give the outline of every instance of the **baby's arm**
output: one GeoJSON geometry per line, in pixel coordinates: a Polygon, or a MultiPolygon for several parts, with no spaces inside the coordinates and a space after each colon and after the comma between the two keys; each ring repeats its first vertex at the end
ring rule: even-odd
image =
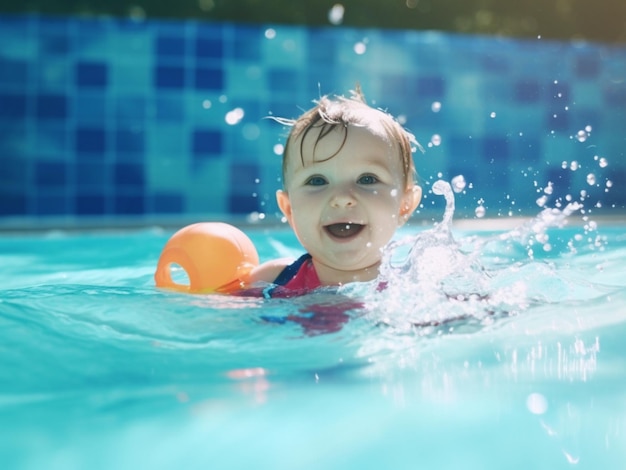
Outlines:
{"type": "Polygon", "coordinates": [[[274,281],[282,271],[286,267],[294,262],[294,258],[282,258],[266,262],[254,268],[250,273],[248,282],[251,284],[258,282],[273,283],[274,281]]]}

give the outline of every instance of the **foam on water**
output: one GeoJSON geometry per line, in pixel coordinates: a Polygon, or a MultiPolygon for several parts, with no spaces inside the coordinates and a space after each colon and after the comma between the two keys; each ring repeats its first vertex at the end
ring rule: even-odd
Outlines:
{"type": "Polygon", "coordinates": [[[603,248],[602,237],[589,235],[596,229],[594,223],[587,223],[583,229],[585,236],[576,236],[562,241],[558,236],[551,240],[550,230],[562,228],[571,216],[582,209],[582,204],[572,202],[562,209],[545,208],[535,218],[508,232],[492,235],[466,236],[457,240],[453,234],[454,196],[451,185],[439,179],[433,186],[433,192],[446,198],[446,208],[441,222],[432,228],[390,243],[385,249],[379,279],[365,287],[357,285],[347,286],[341,289],[344,294],[364,297],[370,321],[387,326],[397,333],[411,332],[420,335],[438,334],[457,331],[467,331],[493,324],[497,318],[516,316],[532,308],[560,303],[601,298],[623,287],[588,282],[586,275],[567,269],[561,269],[560,262],[586,248],[585,243],[600,252],[603,248]]]}

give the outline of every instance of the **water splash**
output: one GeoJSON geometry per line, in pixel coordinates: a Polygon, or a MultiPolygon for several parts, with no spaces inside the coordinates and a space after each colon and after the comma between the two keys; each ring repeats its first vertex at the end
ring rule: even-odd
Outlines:
{"type": "Polygon", "coordinates": [[[571,250],[571,243],[564,244],[550,238],[550,229],[563,227],[569,217],[583,208],[579,202],[571,202],[562,209],[546,208],[528,222],[508,232],[491,236],[469,236],[457,241],[451,232],[455,208],[454,191],[449,183],[440,180],[433,183],[433,193],[445,197],[446,205],[442,220],[431,229],[391,242],[384,251],[378,279],[368,286],[368,292],[356,292],[361,298],[365,297],[370,317],[376,324],[389,326],[396,332],[415,332],[420,335],[437,334],[480,328],[493,323],[497,317],[516,315],[532,307],[579,297],[591,298],[606,294],[606,290],[592,286],[581,286],[562,276],[554,264],[541,261],[541,254],[562,249],[571,250]]]}

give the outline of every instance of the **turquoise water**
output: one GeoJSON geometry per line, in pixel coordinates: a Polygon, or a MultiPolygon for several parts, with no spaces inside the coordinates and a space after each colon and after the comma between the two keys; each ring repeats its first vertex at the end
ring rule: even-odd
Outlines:
{"type": "MultiPolygon", "coordinates": [[[[381,292],[374,284],[362,284],[292,299],[274,299],[178,294],[155,289],[152,277],[161,248],[173,231],[150,229],[125,232],[20,234],[0,236],[0,358],[0,456],[6,469],[238,468],[294,469],[299,468],[622,468],[626,459],[626,304],[626,231],[623,224],[597,222],[577,212],[569,216],[547,211],[532,221],[519,221],[514,230],[495,230],[489,220],[478,221],[472,228],[404,228],[382,272],[389,286],[381,292]]],[[[247,228],[263,259],[301,253],[297,242],[286,228],[247,228]]]]}

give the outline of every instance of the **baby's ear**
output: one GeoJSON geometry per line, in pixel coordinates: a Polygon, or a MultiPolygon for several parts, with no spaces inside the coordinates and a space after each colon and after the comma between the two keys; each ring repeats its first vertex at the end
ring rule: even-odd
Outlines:
{"type": "Polygon", "coordinates": [[[421,200],[422,195],[422,191],[421,187],[417,185],[413,185],[407,189],[405,193],[403,198],[402,203],[400,210],[400,216],[399,221],[400,225],[404,224],[415,210],[418,206],[421,200]]]}
{"type": "Polygon", "coordinates": [[[292,214],[292,207],[289,198],[288,194],[282,190],[278,190],[276,193],[276,197],[279,208],[290,225],[293,227],[292,222],[293,215],[292,214]]]}

